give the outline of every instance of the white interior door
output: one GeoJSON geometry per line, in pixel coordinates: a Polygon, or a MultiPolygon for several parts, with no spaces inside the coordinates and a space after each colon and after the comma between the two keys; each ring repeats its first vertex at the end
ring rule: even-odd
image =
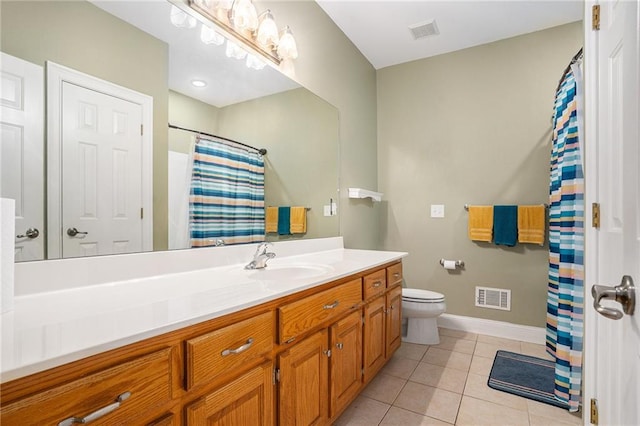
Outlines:
{"type": "Polygon", "coordinates": [[[1,78],[0,101],[0,135],[1,197],[14,199],[16,208],[15,239],[15,261],[42,260],[44,256],[45,237],[44,230],[44,81],[43,67],[0,52],[0,70],[1,78]]]}
{"type": "MultiPolygon", "coordinates": [[[[597,60],[586,67],[585,76],[591,81],[587,83],[587,108],[594,107],[587,117],[587,128],[592,118],[592,139],[587,138],[587,194],[591,202],[599,202],[601,209],[601,225],[599,230],[590,229],[586,237],[587,263],[587,287],[589,292],[593,284],[617,286],[625,274],[635,281],[636,290],[640,282],[640,187],[638,170],[640,162],[639,145],[639,111],[638,106],[639,88],[639,9],[637,0],[600,3],[600,30],[593,33],[587,32],[587,56],[597,60]],[[597,92],[589,95],[589,87],[597,92]]],[[[596,313],[592,306],[587,306],[587,342],[585,358],[589,361],[585,373],[587,414],[592,397],[597,400],[600,425],[640,425],[640,309],[636,306],[634,315],[625,315],[619,320],[610,319],[596,313]]],[[[602,306],[622,311],[621,304],[604,299],[602,306]]],[[[594,300],[589,295],[585,302],[593,304],[594,300]]],[[[589,424],[589,415],[585,415],[585,424],[589,424]]]]}
{"type": "Polygon", "coordinates": [[[63,257],[71,257],[138,252],[142,251],[142,120],[142,109],[141,105],[70,83],[64,81],[62,88],[62,250],[63,257]]]}

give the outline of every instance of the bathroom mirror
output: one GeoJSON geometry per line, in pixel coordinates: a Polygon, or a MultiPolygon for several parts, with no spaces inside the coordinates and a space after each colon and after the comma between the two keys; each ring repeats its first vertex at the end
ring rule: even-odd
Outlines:
{"type": "MultiPolygon", "coordinates": [[[[193,133],[167,128],[170,124],[239,141],[269,151],[265,157],[265,205],[297,205],[309,208],[307,233],[296,238],[314,238],[340,235],[338,216],[323,216],[323,206],[338,200],[338,114],[337,109],[268,65],[260,70],[246,68],[245,62],[225,57],[225,46],[206,45],[200,41],[200,21],[192,28],[177,28],[170,21],[171,4],[165,1],[5,1],[1,2],[0,51],[43,68],[44,77],[48,61],[153,98],[152,121],[152,249],[159,250],[184,247],[171,240],[172,201],[170,194],[186,184],[181,165],[185,161],[194,137],[193,133]],[[208,85],[204,88],[193,87],[192,80],[202,80],[208,85]]],[[[74,225],[62,223],[62,230],[47,229],[48,218],[55,215],[49,210],[63,210],[66,206],[48,200],[49,212],[46,207],[44,190],[52,182],[44,182],[38,197],[42,202],[43,222],[38,233],[44,247],[40,258],[16,251],[16,261],[68,257],[63,255],[47,256],[46,238],[56,231],[61,239],[68,238],[64,231],[74,225]]],[[[5,175],[21,171],[3,171],[3,197],[17,189],[6,183],[5,175]]],[[[38,226],[22,223],[16,226],[16,234],[38,226]]],[[[43,158],[47,141],[47,127],[43,126],[43,158]]],[[[13,166],[4,156],[2,166],[8,170],[13,166]]],[[[268,236],[268,240],[294,238],[290,236],[268,236]]],[[[30,238],[15,241],[32,242],[30,238]]]]}

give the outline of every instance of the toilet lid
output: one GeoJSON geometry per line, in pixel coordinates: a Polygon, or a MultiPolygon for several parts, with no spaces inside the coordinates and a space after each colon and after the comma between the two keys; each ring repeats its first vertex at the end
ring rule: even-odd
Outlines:
{"type": "Polygon", "coordinates": [[[419,301],[438,302],[444,301],[444,295],[433,291],[419,289],[409,288],[402,288],[402,297],[404,300],[421,302],[419,301]]]}

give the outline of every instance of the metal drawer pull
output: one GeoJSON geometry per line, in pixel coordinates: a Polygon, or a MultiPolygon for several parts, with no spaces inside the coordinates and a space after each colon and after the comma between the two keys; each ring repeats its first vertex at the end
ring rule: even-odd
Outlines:
{"type": "Polygon", "coordinates": [[[221,352],[221,356],[225,357],[231,354],[238,354],[243,352],[247,350],[252,346],[253,342],[253,338],[249,338],[246,342],[246,343],[239,347],[235,349],[227,349],[221,352]]]}
{"type": "Polygon", "coordinates": [[[62,421],[58,423],[58,426],[69,426],[75,424],[84,424],[89,423],[102,417],[114,411],[119,408],[122,402],[127,399],[131,396],[131,392],[127,391],[119,395],[114,403],[99,409],[91,413],[86,416],[81,418],[75,417],[71,417],[62,421]]]}
{"type": "Polygon", "coordinates": [[[397,272],[393,274],[394,278],[398,278],[400,277],[400,273],[397,272]]]}
{"type": "Polygon", "coordinates": [[[343,343],[337,343],[336,346],[337,348],[342,350],[343,348],[343,343]]]}
{"type": "Polygon", "coordinates": [[[373,283],[373,287],[375,288],[379,287],[382,283],[381,281],[377,281],[373,283]]]}
{"type": "Polygon", "coordinates": [[[323,307],[323,309],[327,310],[328,309],[332,309],[336,308],[339,304],[339,300],[338,302],[337,300],[331,304],[325,304],[323,307]]]}

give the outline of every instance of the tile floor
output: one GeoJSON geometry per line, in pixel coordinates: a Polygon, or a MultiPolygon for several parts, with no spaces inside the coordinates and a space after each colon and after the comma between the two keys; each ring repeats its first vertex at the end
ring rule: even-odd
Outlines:
{"type": "Polygon", "coordinates": [[[334,426],[353,425],[371,426],[378,425],[418,426],[453,425],[523,425],[527,426],[582,425],[581,417],[559,408],[489,388],[486,384],[496,351],[500,349],[540,357],[548,358],[543,346],[524,342],[440,328],[441,341],[439,345],[430,346],[404,343],[387,364],[334,424],[334,426]]]}

